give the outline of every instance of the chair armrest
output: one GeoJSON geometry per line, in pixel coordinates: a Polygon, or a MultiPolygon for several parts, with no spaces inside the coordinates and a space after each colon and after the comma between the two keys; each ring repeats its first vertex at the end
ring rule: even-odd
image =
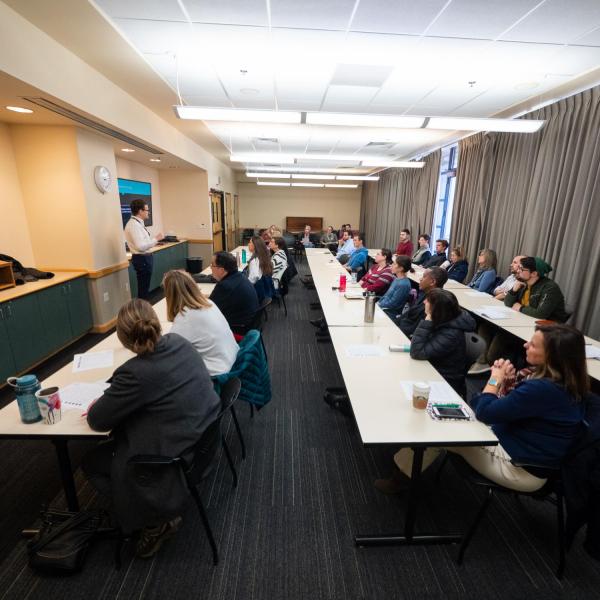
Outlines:
{"type": "Polygon", "coordinates": [[[128,465],[151,466],[155,466],[176,464],[182,461],[180,457],[170,457],[158,455],[135,455],[128,460],[128,465]]]}

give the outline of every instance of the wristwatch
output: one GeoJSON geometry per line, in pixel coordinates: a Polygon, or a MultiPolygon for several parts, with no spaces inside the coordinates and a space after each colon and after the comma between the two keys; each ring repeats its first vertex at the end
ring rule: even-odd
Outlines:
{"type": "Polygon", "coordinates": [[[494,377],[492,377],[488,380],[487,384],[495,387],[499,387],[500,386],[500,382],[494,377]]]}

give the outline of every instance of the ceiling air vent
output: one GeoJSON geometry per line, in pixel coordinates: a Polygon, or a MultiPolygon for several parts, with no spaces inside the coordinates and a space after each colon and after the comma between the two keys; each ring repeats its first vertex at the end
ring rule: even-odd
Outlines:
{"type": "Polygon", "coordinates": [[[118,139],[129,145],[134,146],[155,155],[162,155],[162,152],[127,135],[84,116],[44,98],[38,97],[22,97],[26,100],[92,129],[110,137],[118,139]]]}

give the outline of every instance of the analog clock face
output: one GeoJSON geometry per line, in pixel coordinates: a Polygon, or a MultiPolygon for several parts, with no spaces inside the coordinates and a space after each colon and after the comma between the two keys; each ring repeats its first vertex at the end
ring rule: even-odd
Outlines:
{"type": "Polygon", "coordinates": [[[97,166],[94,171],[94,178],[96,185],[101,192],[105,193],[109,191],[112,181],[112,177],[110,172],[108,168],[104,166],[97,166]]]}

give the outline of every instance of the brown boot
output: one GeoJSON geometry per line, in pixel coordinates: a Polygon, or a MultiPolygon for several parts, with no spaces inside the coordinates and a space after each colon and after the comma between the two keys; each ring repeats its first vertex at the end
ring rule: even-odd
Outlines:
{"type": "Polygon", "coordinates": [[[403,474],[400,470],[396,468],[389,479],[379,479],[375,480],[374,485],[377,490],[385,494],[393,495],[402,493],[408,490],[410,483],[410,478],[403,474]]]}

